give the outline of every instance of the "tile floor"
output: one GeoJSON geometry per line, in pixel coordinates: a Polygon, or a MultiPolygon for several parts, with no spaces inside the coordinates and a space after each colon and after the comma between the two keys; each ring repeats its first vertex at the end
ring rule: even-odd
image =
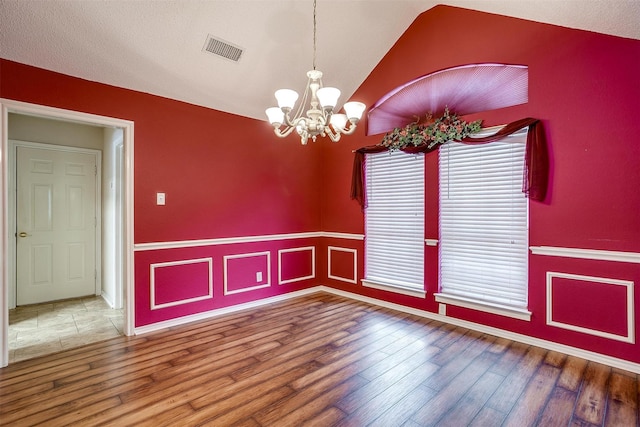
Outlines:
{"type": "Polygon", "coordinates": [[[18,307],[9,311],[9,363],[20,361],[119,336],[123,334],[123,310],[112,309],[100,296],[94,296],[18,307]]]}

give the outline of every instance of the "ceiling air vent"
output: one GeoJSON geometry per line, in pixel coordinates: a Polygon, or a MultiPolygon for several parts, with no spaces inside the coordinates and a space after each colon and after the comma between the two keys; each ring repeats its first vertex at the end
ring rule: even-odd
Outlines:
{"type": "Polygon", "coordinates": [[[238,62],[243,52],[243,49],[239,47],[222,40],[211,35],[208,35],[204,46],[203,51],[208,52],[232,61],[238,62]]]}

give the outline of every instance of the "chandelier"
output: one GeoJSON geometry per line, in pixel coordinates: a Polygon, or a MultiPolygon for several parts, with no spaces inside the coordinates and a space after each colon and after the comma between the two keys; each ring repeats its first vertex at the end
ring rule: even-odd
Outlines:
{"type": "Polygon", "coordinates": [[[348,135],[353,134],[366,106],[360,102],[348,102],[343,105],[346,114],[335,114],[334,110],[340,95],[340,90],[332,87],[323,87],[322,80],[323,73],[316,69],[316,0],[314,0],[313,7],[313,69],[307,72],[308,81],[300,103],[292,117],[291,113],[299,96],[296,91],[289,89],[281,89],[274,92],[279,106],[266,109],[267,117],[278,137],[285,138],[295,130],[301,138],[301,144],[306,145],[310,137],[315,143],[317,136],[327,136],[334,142],[338,142],[342,134],[348,135]]]}

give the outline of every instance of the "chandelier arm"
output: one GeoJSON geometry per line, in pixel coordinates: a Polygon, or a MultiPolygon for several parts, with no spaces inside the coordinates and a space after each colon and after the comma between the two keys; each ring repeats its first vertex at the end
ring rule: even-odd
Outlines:
{"type": "Polygon", "coordinates": [[[326,126],[325,129],[326,136],[328,136],[333,142],[337,142],[340,140],[341,136],[341,132],[335,132],[328,126],[326,126]]]}
{"type": "Polygon", "coordinates": [[[275,135],[281,138],[284,138],[291,134],[295,128],[296,127],[288,126],[283,129],[282,131],[280,128],[274,128],[274,131],[275,135]]]}
{"type": "Polygon", "coordinates": [[[354,133],[356,129],[358,123],[351,120],[349,120],[348,123],[348,127],[345,126],[345,128],[340,130],[340,133],[346,135],[350,135],[354,133]]]}
{"type": "Polygon", "coordinates": [[[285,114],[285,124],[290,127],[295,128],[302,122],[303,122],[307,123],[308,119],[307,117],[297,117],[292,120],[290,118],[288,114],[285,114]]]}

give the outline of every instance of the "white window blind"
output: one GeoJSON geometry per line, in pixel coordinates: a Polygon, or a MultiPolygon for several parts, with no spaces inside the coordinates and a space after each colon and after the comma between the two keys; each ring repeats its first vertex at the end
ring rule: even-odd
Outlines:
{"type": "Polygon", "coordinates": [[[480,145],[469,145],[451,142],[440,148],[440,188],[440,294],[460,297],[474,301],[519,309],[527,309],[528,259],[528,200],[522,192],[522,182],[526,134],[509,137],[502,141],[480,145]]]}
{"type": "Polygon", "coordinates": [[[368,205],[365,211],[365,280],[376,283],[405,289],[423,291],[424,285],[424,155],[407,154],[400,151],[366,154],[366,194],[368,205]]]}

